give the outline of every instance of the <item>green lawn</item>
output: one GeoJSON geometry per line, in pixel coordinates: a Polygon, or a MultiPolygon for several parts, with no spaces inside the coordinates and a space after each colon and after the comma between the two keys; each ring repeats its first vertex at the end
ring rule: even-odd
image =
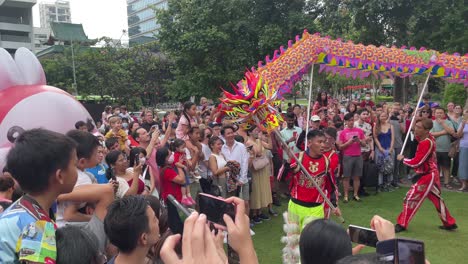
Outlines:
{"type": "MultiPolygon", "coordinates": [[[[456,218],[459,229],[453,232],[448,232],[437,228],[441,224],[436,211],[431,202],[427,198],[410,224],[408,231],[398,234],[398,236],[412,238],[425,241],[425,247],[426,257],[432,264],[443,263],[466,263],[468,239],[468,193],[462,193],[450,192],[444,191],[443,196],[451,214],[456,218]]],[[[346,222],[342,227],[347,228],[347,225],[352,224],[369,227],[369,222],[373,215],[377,214],[393,222],[395,222],[398,215],[402,207],[402,202],[407,189],[406,187],[390,193],[382,193],[375,196],[364,197],[363,202],[359,203],[352,201],[347,204],[341,203],[341,209],[346,222]]],[[[281,258],[281,250],[284,246],[280,241],[281,236],[285,233],[282,230],[283,220],[281,214],[271,220],[255,226],[253,229],[257,234],[253,237],[256,250],[260,263],[282,263],[281,258]]],[[[286,201],[283,201],[283,206],[274,208],[279,212],[284,212],[286,209],[286,201]]],[[[367,248],[364,252],[372,252],[373,248],[367,248]]]]}

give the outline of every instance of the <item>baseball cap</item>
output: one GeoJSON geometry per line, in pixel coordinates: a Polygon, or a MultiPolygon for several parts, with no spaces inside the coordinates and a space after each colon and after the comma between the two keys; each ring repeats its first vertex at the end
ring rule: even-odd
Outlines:
{"type": "Polygon", "coordinates": [[[320,121],[321,120],[319,116],[318,115],[314,115],[311,117],[311,121],[320,121]]]}
{"type": "Polygon", "coordinates": [[[209,125],[210,128],[213,128],[217,126],[221,126],[221,124],[216,122],[210,122],[209,125]]]}

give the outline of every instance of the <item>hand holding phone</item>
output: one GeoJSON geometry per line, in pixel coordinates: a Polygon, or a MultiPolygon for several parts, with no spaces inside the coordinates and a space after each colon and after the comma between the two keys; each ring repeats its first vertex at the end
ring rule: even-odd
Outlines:
{"type": "Polygon", "coordinates": [[[424,242],[416,240],[403,238],[398,238],[394,239],[386,240],[377,242],[376,252],[383,257],[380,259],[389,263],[399,264],[408,263],[421,264],[425,264],[425,255],[424,242]]]}
{"type": "Polygon", "coordinates": [[[368,228],[352,225],[349,225],[349,235],[351,239],[351,241],[358,244],[362,244],[367,246],[376,247],[378,240],[377,236],[376,231],[368,228]]]}
{"type": "Polygon", "coordinates": [[[234,204],[227,202],[222,198],[213,196],[205,193],[201,193],[198,195],[199,201],[199,212],[207,216],[208,221],[225,227],[226,224],[223,218],[224,214],[228,215],[233,220],[235,219],[236,211],[234,204]]]}

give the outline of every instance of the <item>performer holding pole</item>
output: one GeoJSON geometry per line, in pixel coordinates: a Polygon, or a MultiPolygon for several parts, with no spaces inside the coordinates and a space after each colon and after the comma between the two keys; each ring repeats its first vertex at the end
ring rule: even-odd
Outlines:
{"type": "Polygon", "coordinates": [[[441,196],[440,177],[437,167],[436,152],[436,147],[435,140],[429,131],[433,128],[433,122],[429,118],[416,121],[414,129],[415,136],[419,143],[414,157],[410,159],[406,158],[401,154],[397,156],[397,160],[403,160],[404,164],[414,169],[416,174],[413,178],[413,183],[406,195],[403,205],[403,210],[398,217],[395,227],[395,232],[400,232],[405,231],[408,227],[409,223],[414,216],[426,197],[433,203],[443,224],[440,228],[447,230],[453,230],[457,228],[456,221],[450,214],[441,196]]]}
{"type": "Polygon", "coordinates": [[[412,119],[409,127],[404,141],[402,146],[401,151],[399,154],[402,155],[404,151],[408,140],[411,133],[410,132],[414,124],[416,117],[416,110],[422,100],[422,98],[423,96],[428,83],[428,81],[430,77],[430,72],[427,77],[422,90],[420,96],[416,105],[416,108],[412,119]]]}
{"type": "Polygon", "coordinates": [[[343,222],[345,221],[341,216],[341,210],[337,207],[336,198],[330,201],[325,194],[325,191],[328,186],[333,186],[333,192],[336,186],[329,173],[330,167],[330,162],[326,156],[322,154],[322,147],[326,139],[324,133],[318,130],[311,130],[307,135],[307,151],[300,152],[292,160],[291,168],[294,169],[294,175],[292,179],[290,188],[291,192],[291,199],[288,206],[288,211],[289,217],[297,217],[300,230],[306,224],[316,219],[324,218],[324,205],[326,202],[334,215],[335,215],[343,222]]]}

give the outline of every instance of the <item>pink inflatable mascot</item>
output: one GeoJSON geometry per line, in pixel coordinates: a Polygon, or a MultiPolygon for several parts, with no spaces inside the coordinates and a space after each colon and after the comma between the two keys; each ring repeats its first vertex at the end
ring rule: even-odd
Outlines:
{"type": "Polygon", "coordinates": [[[22,131],[34,128],[43,128],[61,133],[65,133],[74,128],[74,124],[78,121],[85,121],[92,118],[84,107],[68,93],[60,89],[46,85],[46,80],[44,72],[40,63],[36,57],[26,48],[17,49],[14,60],[6,50],[0,48],[0,169],[3,169],[8,151],[13,145],[15,140],[22,131]]]}

